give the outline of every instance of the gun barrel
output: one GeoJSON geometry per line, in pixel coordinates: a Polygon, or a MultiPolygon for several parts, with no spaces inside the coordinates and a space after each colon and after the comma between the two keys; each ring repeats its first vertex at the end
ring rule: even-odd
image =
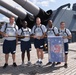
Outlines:
{"type": "Polygon", "coordinates": [[[12,5],[2,0],[0,0],[0,5],[4,7],[12,12],[18,16],[22,19],[24,19],[26,17],[27,13],[25,11],[25,13],[21,11],[21,10],[16,8],[12,5]]]}
{"type": "Polygon", "coordinates": [[[49,10],[46,12],[40,8],[38,7],[30,1],[28,0],[12,0],[19,4],[25,9],[31,13],[36,17],[34,18],[39,17],[40,17],[42,21],[42,23],[46,25],[47,22],[50,18],[52,14],[52,10],[49,10]]]}
{"type": "Polygon", "coordinates": [[[19,4],[25,9],[36,16],[37,15],[38,15],[40,8],[38,7],[28,0],[12,0],[19,4]]]}
{"type": "Polygon", "coordinates": [[[7,17],[10,18],[12,16],[16,18],[17,18],[17,16],[11,12],[8,11],[1,8],[0,9],[0,13],[1,13],[7,17]]]}

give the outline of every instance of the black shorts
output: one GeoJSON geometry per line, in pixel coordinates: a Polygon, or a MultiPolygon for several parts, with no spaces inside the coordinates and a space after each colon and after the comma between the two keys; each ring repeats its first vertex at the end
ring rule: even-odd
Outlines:
{"type": "Polygon", "coordinates": [[[65,54],[68,54],[68,43],[64,43],[64,50],[65,54]]]}
{"type": "Polygon", "coordinates": [[[16,52],[16,40],[11,41],[5,40],[4,39],[3,48],[3,53],[6,54],[10,53],[13,54],[16,52]]]}
{"type": "Polygon", "coordinates": [[[34,44],[35,48],[43,49],[44,47],[44,39],[39,39],[41,40],[37,39],[34,39],[34,44]]]}
{"type": "Polygon", "coordinates": [[[21,51],[23,52],[27,51],[31,51],[31,42],[29,41],[21,41],[21,51]]]}

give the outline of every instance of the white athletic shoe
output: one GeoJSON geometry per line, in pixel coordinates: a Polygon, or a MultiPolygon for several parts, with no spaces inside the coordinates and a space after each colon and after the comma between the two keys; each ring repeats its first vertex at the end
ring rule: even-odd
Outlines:
{"type": "Polygon", "coordinates": [[[25,66],[24,62],[23,64],[22,62],[21,66],[25,66]]]}
{"type": "Polygon", "coordinates": [[[32,66],[32,64],[29,60],[29,63],[28,61],[26,65],[28,66],[32,66]]]}
{"type": "Polygon", "coordinates": [[[39,65],[39,61],[38,61],[34,64],[38,66],[39,65]]]}

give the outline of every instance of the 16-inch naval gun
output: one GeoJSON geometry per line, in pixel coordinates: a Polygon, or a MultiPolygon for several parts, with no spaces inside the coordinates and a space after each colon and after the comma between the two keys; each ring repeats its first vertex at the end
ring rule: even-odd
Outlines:
{"type": "Polygon", "coordinates": [[[32,14],[34,15],[35,19],[37,18],[35,17],[40,17],[41,19],[42,24],[47,25],[47,21],[49,20],[52,15],[52,10],[49,10],[45,12],[45,11],[34,4],[30,1],[28,0],[12,0],[14,1],[20,5],[26,10],[32,14]]]}
{"type": "Polygon", "coordinates": [[[2,0],[0,0],[0,5],[4,7],[13,13],[18,16],[18,17],[16,21],[16,23],[20,29],[22,27],[21,22],[21,21],[26,20],[28,22],[28,26],[31,28],[34,23],[34,16],[33,16],[25,11],[25,12],[19,9],[8,3],[2,0]]]}
{"type": "Polygon", "coordinates": [[[11,12],[8,11],[3,9],[4,8],[0,8],[0,13],[4,15],[9,18],[12,16],[16,18],[17,18],[17,16],[11,12]]]}

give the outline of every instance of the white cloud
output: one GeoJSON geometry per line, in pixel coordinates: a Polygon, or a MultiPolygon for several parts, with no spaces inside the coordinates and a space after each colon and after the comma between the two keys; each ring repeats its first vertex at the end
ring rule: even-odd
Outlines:
{"type": "Polygon", "coordinates": [[[56,0],[48,0],[51,2],[56,2],[56,0]]]}
{"type": "Polygon", "coordinates": [[[9,18],[8,18],[4,16],[0,19],[0,23],[1,22],[5,21],[3,22],[9,22],[9,18]]]}
{"type": "Polygon", "coordinates": [[[37,0],[31,0],[35,5],[37,2],[37,0]]]}
{"type": "Polygon", "coordinates": [[[40,2],[38,2],[36,3],[42,6],[48,6],[49,5],[49,1],[44,1],[40,2]]]}
{"type": "Polygon", "coordinates": [[[42,6],[49,6],[51,2],[52,3],[57,1],[55,0],[31,0],[34,4],[42,6]]]}
{"type": "Polygon", "coordinates": [[[5,17],[2,18],[2,19],[7,21],[8,23],[9,19],[10,18],[5,17]]]}

